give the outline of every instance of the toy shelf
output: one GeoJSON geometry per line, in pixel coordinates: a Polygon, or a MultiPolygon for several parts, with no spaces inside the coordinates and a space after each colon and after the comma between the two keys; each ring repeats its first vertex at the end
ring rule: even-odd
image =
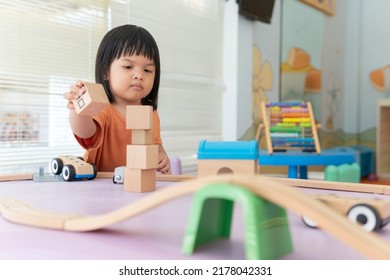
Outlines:
{"type": "Polygon", "coordinates": [[[268,154],[272,154],[274,152],[284,152],[290,150],[295,150],[307,152],[315,152],[318,154],[321,152],[318,138],[317,129],[314,119],[312,106],[310,102],[273,102],[269,103],[261,103],[261,109],[263,122],[263,126],[265,133],[268,154]]]}
{"type": "Polygon", "coordinates": [[[379,100],[378,105],[378,116],[376,147],[376,170],[377,176],[379,180],[390,180],[390,118],[390,100],[379,100]]]}

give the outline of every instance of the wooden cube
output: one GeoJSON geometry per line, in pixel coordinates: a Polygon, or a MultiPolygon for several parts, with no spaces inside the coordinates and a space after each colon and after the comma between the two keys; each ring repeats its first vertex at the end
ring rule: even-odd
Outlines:
{"type": "Polygon", "coordinates": [[[149,169],[156,168],[158,164],[158,145],[127,145],[127,162],[126,167],[134,169],[149,169]]]}
{"type": "Polygon", "coordinates": [[[129,129],[145,129],[147,130],[152,129],[153,115],[153,106],[131,105],[126,107],[126,128],[129,129]]]}
{"type": "Polygon", "coordinates": [[[141,145],[149,145],[153,144],[153,130],[151,129],[147,130],[141,129],[134,129],[131,131],[132,135],[132,144],[141,145]]]}
{"type": "Polygon", "coordinates": [[[154,191],[156,188],[156,173],[155,169],[131,169],[124,166],[124,191],[133,192],[145,192],[154,191]]]}
{"type": "Polygon", "coordinates": [[[248,174],[250,175],[259,173],[257,160],[217,160],[212,159],[208,160],[198,160],[198,177],[207,176],[212,176],[222,174],[229,174],[227,173],[236,174],[248,174]]]}
{"type": "Polygon", "coordinates": [[[76,113],[80,115],[91,116],[97,115],[101,111],[109,104],[109,101],[102,85],[98,84],[89,83],[83,82],[86,89],[86,92],[76,100],[73,101],[76,113]]]}

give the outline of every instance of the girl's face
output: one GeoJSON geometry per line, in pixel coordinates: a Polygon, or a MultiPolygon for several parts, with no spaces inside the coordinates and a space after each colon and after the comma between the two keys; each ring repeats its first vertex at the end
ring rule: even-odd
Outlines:
{"type": "Polygon", "coordinates": [[[115,98],[115,102],[122,101],[129,105],[141,105],[141,99],[147,96],[152,89],[155,77],[155,65],[153,61],[143,56],[133,55],[131,56],[123,56],[113,61],[110,67],[109,77],[108,78],[111,91],[115,98]]]}

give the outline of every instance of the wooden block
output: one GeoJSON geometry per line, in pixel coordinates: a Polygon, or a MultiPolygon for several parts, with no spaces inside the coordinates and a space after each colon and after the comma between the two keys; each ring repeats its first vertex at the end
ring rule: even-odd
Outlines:
{"type": "Polygon", "coordinates": [[[145,192],[154,191],[156,188],[156,173],[155,169],[132,169],[125,167],[124,170],[124,191],[133,192],[145,192]]]}
{"type": "MultiPolygon", "coordinates": [[[[197,176],[195,175],[178,175],[162,174],[156,173],[156,180],[158,181],[175,182],[179,182],[189,180],[193,180],[197,178],[197,176]]],[[[98,172],[96,178],[108,178],[112,179],[115,174],[114,172],[98,172]]],[[[389,189],[389,195],[390,193],[390,187],[389,189]]],[[[1,200],[0,198],[0,202],[1,204],[1,200]]],[[[124,168],[126,167],[121,167],[124,168]]]]}
{"type": "Polygon", "coordinates": [[[389,142],[390,136],[390,132],[388,128],[388,125],[390,121],[390,100],[388,99],[378,100],[377,126],[376,135],[376,174],[379,180],[387,181],[390,180],[390,148],[389,142]]]}
{"type": "Polygon", "coordinates": [[[158,145],[127,145],[127,167],[134,169],[152,169],[157,167],[158,163],[158,145]]]}
{"type": "Polygon", "coordinates": [[[146,130],[142,129],[134,129],[131,131],[132,135],[132,144],[143,145],[149,145],[153,144],[153,130],[151,129],[146,130]]]}
{"type": "Polygon", "coordinates": [[[74,103],[76,114],[88,116],[93,116],[97,114],[105,108],[109,103],[107,96],[103,87],[101,84],[97,84],[89,83],[84,82],[84,84],[86,91],[80,98],[72,102],[74,103]]]}
{"type": "Polygon", "coordinates": [[[141,106],[132,105],[126,107],[126,128],[129,129],[152,129],[153,115],[153,107],[151,106],[141,106]]]}
{"type": "Polygon", "coordinates": [[[248,174],[252,175],[254,174],[258,174],[258,165],[257,160],[215,160],[209,159],[211,160],[198,160],[198,177],[205,176],[209,176],[225,174],[231,173],[232,174],[248,174]]]}

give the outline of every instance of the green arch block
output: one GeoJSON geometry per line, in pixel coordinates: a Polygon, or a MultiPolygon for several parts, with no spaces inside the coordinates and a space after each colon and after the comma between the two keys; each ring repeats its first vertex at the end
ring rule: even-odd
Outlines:
{"type": "Polygon", "coordinates": [[[189,255],[198,247],[221,238],[229,238],[231,229],[234,204],[236,202],[240,203],[243,215],[244,225],[245,250],[247,259],[277,259],[291,252],[293,248],[291,239],[286,210],[257,196],[250,191],[238,185],[223,183],[214,183],[206,186],[198,191],[194,196],[188,223],[182,247],[182,253],[189,255]]]}

